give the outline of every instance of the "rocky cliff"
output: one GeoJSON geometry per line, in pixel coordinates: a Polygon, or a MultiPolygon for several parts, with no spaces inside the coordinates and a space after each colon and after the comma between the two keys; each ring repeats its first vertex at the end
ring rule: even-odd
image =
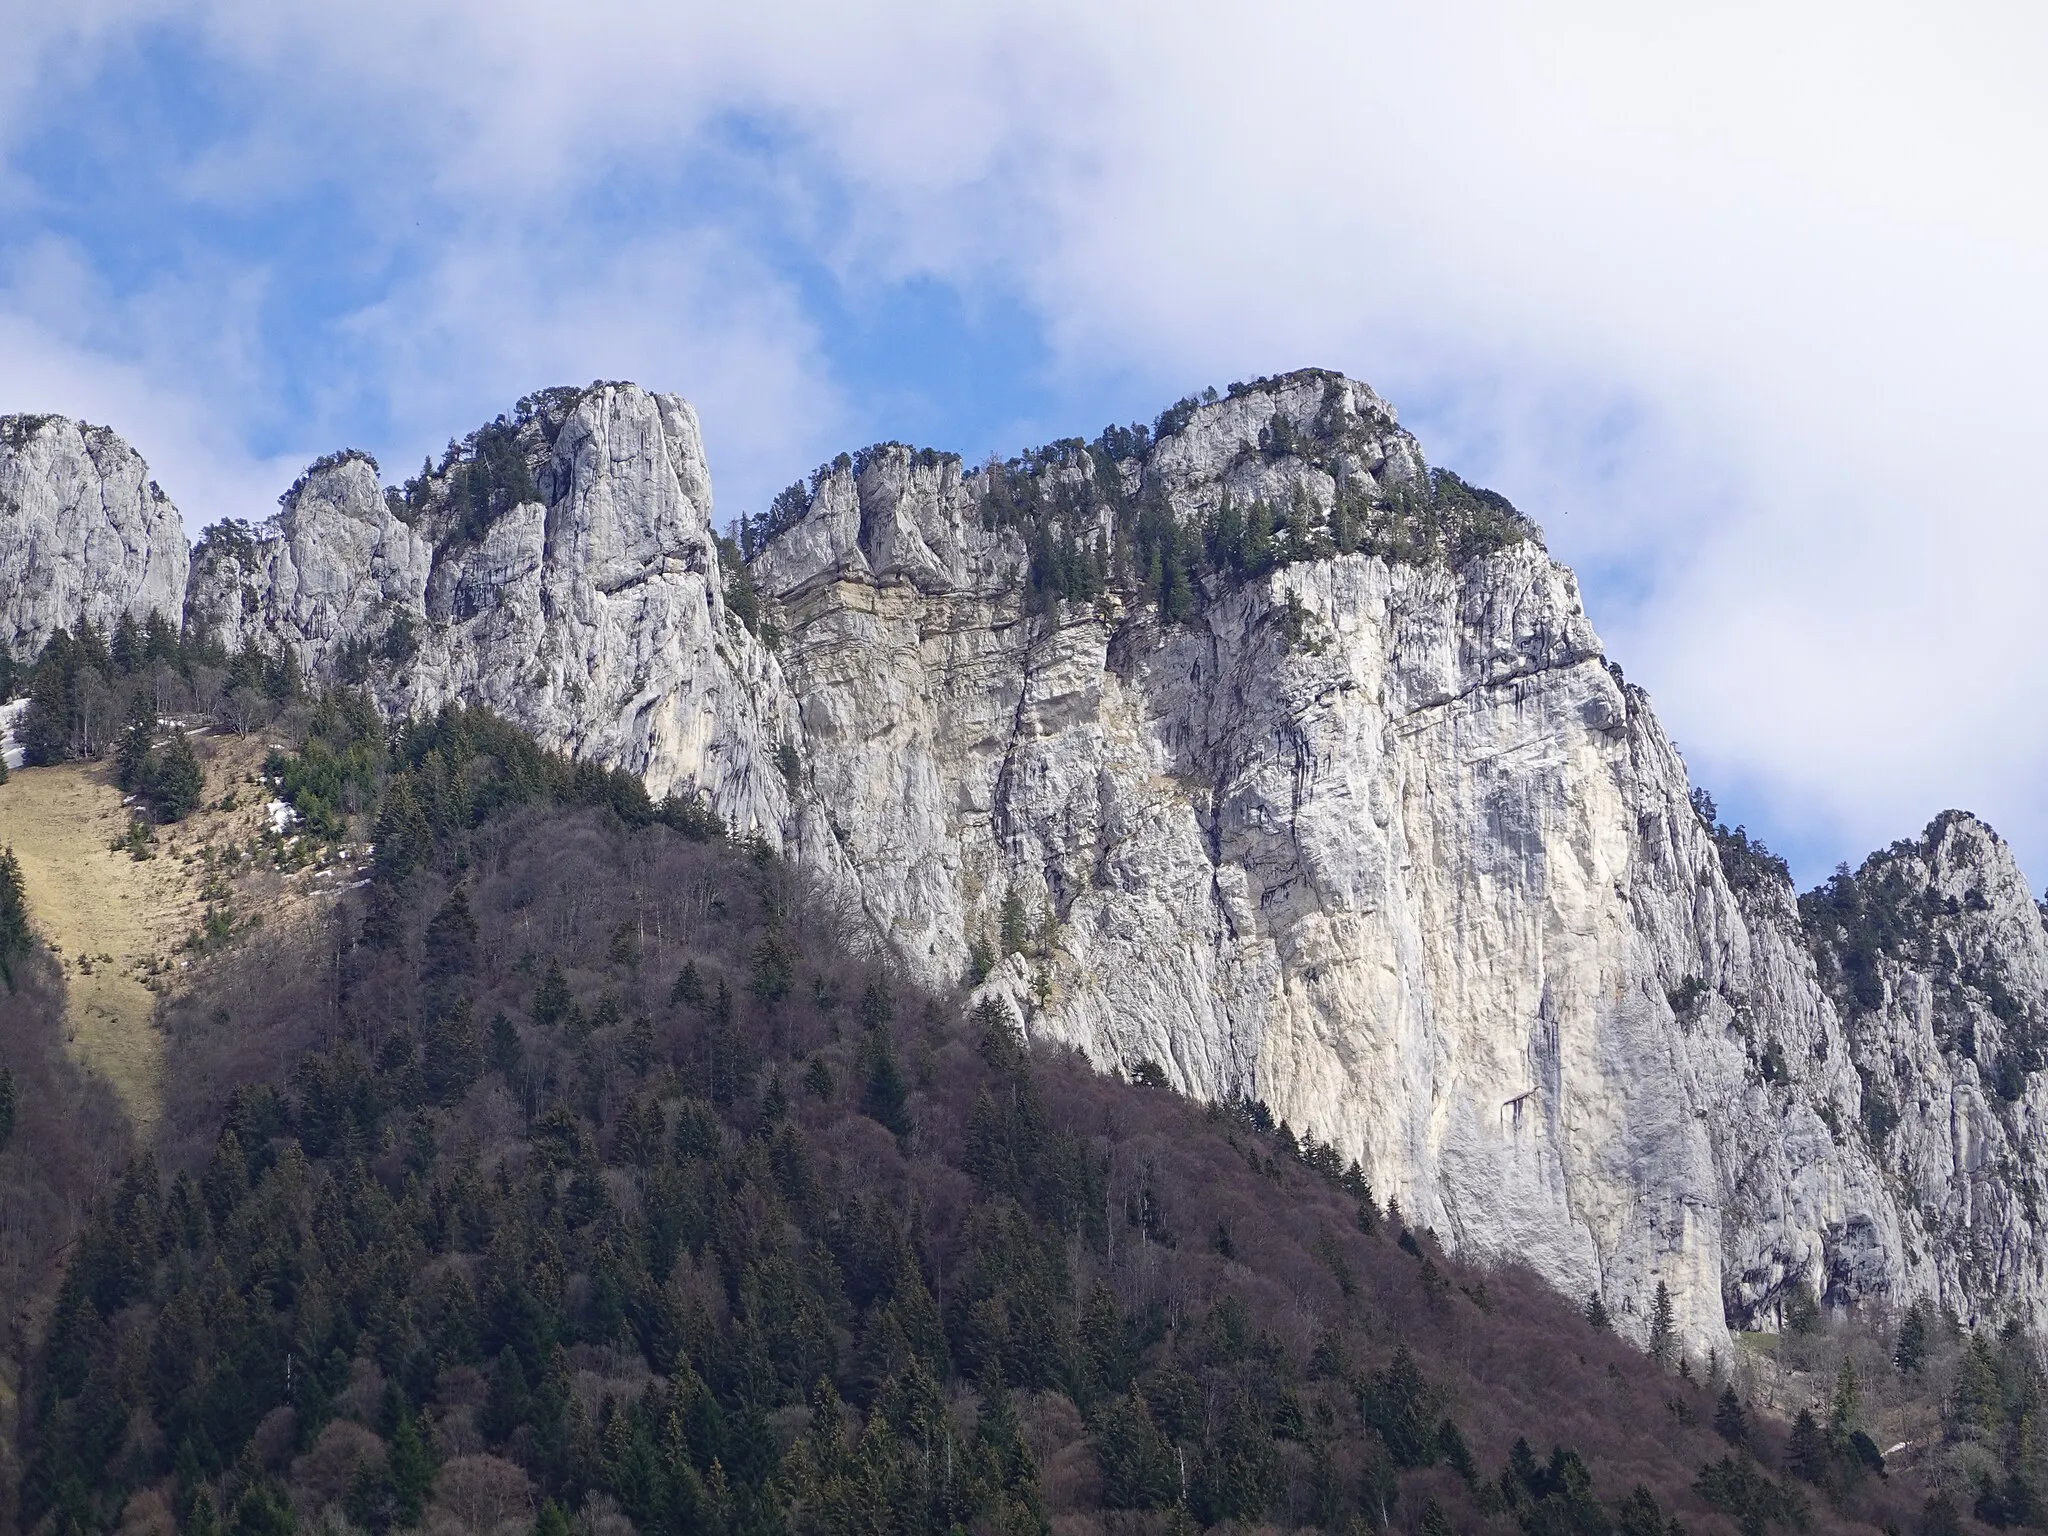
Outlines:
{"type": "Polygon", "coordinates": [[[1723,1341],[1723,1318],[1772,1318],[1795,1287],[1842,1297],[1897,1294],[1908,1278],[1896,1206],[1855,1127],[1861,1086],[1804,945],[1790,886],[1779,869],[1734,880],[1645,697],[1607,667],[1572,578],[1512,513],[1430,473],[1383,403],[1356,383],[1309,374],[1195,408],[1153,444],[1062,448],[1028,463],[980,470],[887,447],[825,470],[752,568],[784,632],[783,667],[801,707],[805,780],[792,843],[926,973],[949,981],[985,963],[1043,1036],[1073,1042],[1106,1066],[1154,1062],[1188,1092],[1260,1097],[1297,1129],[1361,1157],[1376,1187],[1469,1252],[1529,1261],[1574,1295],[1600,1291],[1638,1332],[1661,1280],[1696,1346],[1723,1341]],[[1080,601],[1060,596],[1061,570],[1095,557],[1137,575],[1080,601]],[[1258,556],[1231,523],[1268,528],[1258,556]]]}
{"type": "Polygon", "coordinates": [[[1902,1260],[1912,1288],[1965,1315],[1986,1310],[1985,1298],[1999,1298],[2038,1320],[2048,1311],[2041,1233],[2048,1192],[2042,1156],[2048,1097],[2048,931],[2010,851],[1992,830],[1965,813],[1949,812],[1935,819],[1917,841],[1901,841],[1800,899],[1825,988],[1844,1022],[1850,1057],[1862,1083],[1858,1132],[1886,1169],[1899,1214],[1902,1260]]]}
{"type": "Polygon", "coordinates": [[[696,415],[684,401],[625,384],[546,392],[467,439],[403,489],[386,492],[373,459],[351,452],[319,460],[284,497],[280,514],[261,527],[213,529],[195,557],[187,622],[210,629],[232,650],[246,643],[294,652],[309,678],[371,687],[395,716],[429,712],[453,700],[487,705],[519,722],[549,746],[641,773],[655,797],[680,788],[699,788],[731,826],[779,840],[790,802],[777,752],[794,732],[795,707],[772,653],[728,616],[711,517],[711,490],[696,415]]]}
{"type": "Polygon", "coordinates": [[[295,655],[316,680],[366,685],[398,715],[459,698],[496,707],[557,747],[640,771],[656,794],[687,786],[807,867],[923,978],[1006,995],[1040,1038],[1073,1043],[1106,1068],[1154,1067],[1192,1094],[1260,1098],[1296,1129],[1361,1159],[1378,1192],[1470,1254],[1529,1261],[1571,1295],[1597,1291],[1638,1336],[1661,1281],[1694,1348],[1726,1345],[1725,1324],[1773,1326],[1810,1304],[1936,1296],[1968,1316],[2043,1316],[2041,1069],[2048,1046],[2048,937],[2016,868],[1989,830],[1956,815],[1799,903],[1781,863],[1715,821],[1642,695],[1605,659],[1570,574],[1507,503],[1432,468],[1371,389],[1313,371],[1180,403],[1156,423],[986,466],[888,444],[827,464],[721,549],[697,420],[684,402],[619,384],[535,395],[394,490],[361,454],[316,463],[265,527],[212,530],[194,560],[187,624],[295,655]]]}
{"type": "Polygon", "coordinates": [[[0,635],[15,655],[32,657],[54,630],[88,620],[105,631],[126,614],[144,622],[153,611],[175,624],[184,610],[189,550],[178,512],[154,481],[141,457],[111,430],[57,416],[0,416],[0,635]]]}

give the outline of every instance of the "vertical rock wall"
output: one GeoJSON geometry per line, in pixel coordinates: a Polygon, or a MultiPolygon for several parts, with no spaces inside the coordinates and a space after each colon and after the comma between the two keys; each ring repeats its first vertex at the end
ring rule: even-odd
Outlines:
{"type": "Polygon", "coordinates": [[[125,614],[143,622],[154,611],[175,625],[183,613],[189,550],[178,512],[154,481],[141,457],[113,431],[58,416],[0,416],[0,636],[18,657],[33,657],[56,628],[75,628],[82,617],[106,632],[125,614]]]}

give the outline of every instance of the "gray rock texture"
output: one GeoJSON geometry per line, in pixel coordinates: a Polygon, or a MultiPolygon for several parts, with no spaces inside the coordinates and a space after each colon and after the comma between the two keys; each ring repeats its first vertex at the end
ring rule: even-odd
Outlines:
{"type": "Polygon", "coordinates": [[[231,650],[247,642],[293,650],[311,680],[369,685],[395,716],[422,714],[455,702],[488,706],[523,725],[550,747],[640,773],[657,799],[672,790],[699,789],[732,827],[779,842],[790,799],[777,751],[794,732],[794,705],[773,655],[728,614],[710,517],[711,488],[695,412],[683,400],[623,384],[546,392],[460,446],[400,492],[385,492],[365,455],[337,455],[313,465],[268,524],[206,539],[195,562],[190,620],[212,626],[231,650]]]}
{"type": "Polygon", "coordinates": [[[1860,1134],[1878,1155],[1899,1213],[1901,1260],[1911,1288],[1968,1317],[1999,1314],[1998,1301],[2038,1320],[2048,1311],[2041,1232],[2048,1191],[2043,1157],[2048,1149],[2048,933],[2009,849],[1990,828],[1963,812],[1939,816],[1920,837],[1873,855],[1853,874],[1845,871],[1801,901],[1826,989],[1844,1018],[1851,1059],[1862,1080],[1860,1134]]]}
{"type": "Polygon", "coordinates": [[[18,657],[32,657],[56,628],[75,628],[82,617],[106,633],[125,614],[143,622],[154,611],[176,625],[184,609],[189,549],[177,510],[158,487],[141,457],[113,431],[58,416],[0,416],[0,636],[18,657]]]}
{"type": "Polygon", "coordinates": [[[1107,1068],[1155,1062],[1186,1092],[1260,1098],[1295,1128],[1360,1158],[1376,1189],[1467,1253],[1530,1262],[1570,1294],[1598,1292],[1640,1334],[1661,1280],[1694,1347],[1725,1344],[1724,1317],[1772,1321],[1792,1288],[1885,1298],[1907,1283],[1896,1204],[1855,1128],[1860,1086],[1780,867],[1735,882],[1646,699],[1607,667],[1572,578],[1517,519],[1459,510],[1379,400],[1361,386],[1309,375],[1198,409],[1161,444],[1120,462],[1069,452],[1024,477],[881,448],[822,475],[805,512],[753,565],[786,637],[782,665],[801,707],[805,777],[791,844],[931,980],[954,981],[982,963],[1040,1036],[1075,1044],[1107,1068]],[[1328,531],[1341,496],[1363,503],[1363,550],[1302,559],[1242,579],[1210,578],[1180,623],[1134,592],[1080,602],[1033,596],[1031,537],[997,527],[1020,498],[1074,547],[1115,546],[1136,516],[1212,530],[1231,505],[1308,506],[1307,525],[1328,531]]]}
{"type": "MultiPolygon", "coordinates": [[[[888,444],[828,463],[746,530],[747,562],[711,534],[711,485],[695,416],[683,401],[622,384],[543,392],[392,491],[361,454],[321,460],[264,527],[213,529],[194,558],[187,624],[295,657],[314,680],[365,685],[397,716],[461,701],[498,709],[559,749],[642,773],[652,793],[697,789],[731,824],[784,850],[926,982],[1006,997],[1038,1038],[1075,1045],[1107,1070],[1153,1065],[1190,1094],[1261,1099],[1297,1131],[1360,1160],[1376,1191],[1465,1253],[1532,1264],[1570,1295],[1597,1293],[1638,1338],[1662,1283],[1692,1349],[1726,1347],[1728,1326],[1773,1327],[1804,1306],[1937,1299],[1970,1319],[2046,1322],[2048,930],[2006,848],[1960,813],[1800,900],[1778,860],[1715,821],[1643,695],[1606,660],[1571,574],[1506,502],[1434,470],[1370,388],[1308,372],[1177,405],[1157,425],[984,466],[888,444]]],[[[62,423],[17,433],[0,485],[129,487],[103,501],[144,506],[140,463],[62,423]]],[[[173,516],[127,543],[78,541],[71,586],[134,605],[183,555],[173,516]]],[[[18,635],[36,632],[30,573],[71,568],[22,553],[0,568],[18,635]]],[[[37,506],[80,506],[87,490],[46,490],[37,506]]]]}

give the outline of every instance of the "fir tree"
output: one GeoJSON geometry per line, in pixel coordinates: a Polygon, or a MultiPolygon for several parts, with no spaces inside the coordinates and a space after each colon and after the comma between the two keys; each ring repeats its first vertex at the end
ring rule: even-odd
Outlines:
{"type": "Polygon", "coordinates": [[[1927,1314],[1924,1302],[1915,1301],[1907,1310],[1901,1322],[1892,1357],[1896,1369],[1903,1375],[1917,1374],[1921,1371],[1928,1349],[1927,1314]]]}
{"type": "Polygon", "coordinates": [[[834,1079],[829,1065],[821,1055],[813,1058],[805,1070],[803,1081],[806,1090],[822,1102],[830,1102],[835,1089],[834,1079]]]}
{"type": "Polygon", "coordinates": [[[1795,1476],[1808,1483],[1818,1485],[1826,1482],[1829,1459],[1828,1448],[1818,1421],[1810,1409],[1801,1409],[1796,1417],[1787,1445],[1786,1464],[1795,1476]]]}
{"type": "Polygon", "coordinates": [[[396,773],[386,791],[374,830],[376,871],[386,882],[401,882],[431,859],[434,834],[415,792],[410,772],[396,773]]]}
{"type": "Polygon", "coordinates": [[[448,896],[426,928],[420,970],[428,1016],[452,1010],[460,1000],[464,982],[475,971],[478,930],[463,887],[459,885],[448,896]]]}
{"type": "Polygon", "coordinates": [[[564,1022],[575,1009],[572,995],[558,958],[551,958],[547,970],[536,987],[530,1010],[534,1023],[540,1028],[547,1029],[564,1022]]]}
{"type": "Polygon", "coordinates": [[[1660,1507],[1648,1488],[1639,1483],[1621,1502],[1617,1509],[1616,1529],[1620,1536],[1669,1536],[1660,1507]]]}
{"type": "Polygon", "coordinates": [[[295,1536],[296,1522],[288,1499],[272,1488],[266,1480],[259,1480],[244,1493],[236,1505],[234,1519],[230,1528],[230,1536],[295,1536]]]}
{"type": "Polygon", "coordinates": [[[1126,1395],[1105,1405],[1096,1428],[1096,1453],[1103,1479],[1103,1503],[1110,1509],[1162,1510],[1177,1502],[1180,1494],[1178,1465],[1174,1449],[1159,1430],[1142,1395],[1134,1386],[1126,1395]]]}
{"type": "Polygon", "coordinates": [[[502,1074],[509,1080],[515,1078],[521,1070],[523,1060],[521,1044],[515,1024],[502,1010],[494,1014],[489,1031],[489,1064],[491,1069],[502,1074]]]}
{"type": "Polygon", "coordinates": [[[1001,950],[1005,955],[1025,952],[1029,941],[1028,925],[1024,900],[1014,888],[1009,888],[1003,897],[999,911],[998,927],[1001,950]]]}
{"type": "Polygon", "coordinates": [[[10,847],[0,851],[0,979],[4,979],[11,992],[16,987],[15,968],[28,954],[33,943],[23,879],[18,859],[10,847]]]}
{"type": "Polygon", "coordinates": [[[149,784],[152,766],[151,757],[157,723],[156,715],[146,692],[138,692],[129,712],[128,721],[121,738],[116,757],[117,782],[124,791],[134,792],[142,790],[149,784]]]}
{"type": "Polygon", "coordinates": [[[141,629],[131,613],[124,612],[117,621],[111,640],[110,654],[115,669],[124,676],[132,674],[145,664],[147,659],[145,644],[141,629]]]}
{"type": "Polygon", "coordinates": [[[143,789],[161,821],[172,822],[181,820],[202,804],[205,776],[183,729],[174,729],[162,750],[152,755],[143,789]]]}
{"type": "Polygon", "coordinates": [[[1667,1365],[1675,1343],[1675,1326],[1673,1302],[1666,1283],[1660,1278],[1655,1289],[1649,1339],[1649,1354],[1661,1365],[1667,1365]]]}
{"type": "Polygon", "coordinates": [[[912,1129],[907,1107],[908,1091],[894,1060],[886,1038],[878,1033],[871,1048],[871,1062],[868,1079],[862,1097],[862,1112],[901,1138],[908,1137],[912,1129]]]}
{"type": "Polygon", "coordinates": [[[1747,1415],[1732,1385],[1725,1387],[1717,1401],[1713,1417],[1713,1427],[1720,1436],[1731,1445],[1739,1447],[1747,1444],[1749,1429],[1747,1415]]]}

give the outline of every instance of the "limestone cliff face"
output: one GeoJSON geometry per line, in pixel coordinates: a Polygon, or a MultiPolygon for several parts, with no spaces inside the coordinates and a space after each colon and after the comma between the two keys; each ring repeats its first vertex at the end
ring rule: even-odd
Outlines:
{"type": "Polygon", "coordinates": [[[2006,844],[1967,813],[1949,812],[1936,819],[1918,840],[1898,843],[1801,900],[1827,989],[1845,1018],[1850,1057],[1863,1082],[1861,1135],[1880,1155],[1899,1212],[1902,1259],[1914,1287],[1967,1317],[1999,1315],[1994,1297],[2039,1320],[2048,1310],[2040,1231],[2048,1193],[2048,1077],[2048,931],[2006,844]]]}
{"type": "MultiPolygon", "coordinates": [[[[264,527],[213,529],[194,560],[187,623],[295,656],[314,680],[366,685],[398,716],[461,700],[497,708],[555,747],[643,773],[653,794],[692,788],[808,869],[925,981],[1005,995],[1039,1038],[1074,1044],[1107,1069],[1153,1063],[1189,1093],[1260,1098],[1295,1128],[1360,1159],[1378,1192],[1467,1252],[1529,1262],[1574,1296],[1596,1290],[1639,1337],[1661,1282],[1693,1347],[1726,1345],[1725,1325],[1776,1326],[1797,1297],[1844,1303],[1935,1296],[1967,1316],[2046,1322],[2048,932],[2005,848],[1958,814],[1800,902],[1781,864],[1713,820],[1643,695],[1606,661],[1569,572],[1507,503],[1434,470],[1371,389],[1310,372],[1175,406],[1158,424],[988,467],[887,444],[827,465],[750,530],[744,572],[710,533],[711,486],[695,417],[683,401],[618,384],[535,395],[397,491],[359,454],[315,464],[264,527]]],[[[75,585],[135,604],[182,550],[172,518],[139,545],[83,542],[75,585]]],[[[61,425],[27,431],[44,484],[84,484],[87,438],[61,425]]],[[[18,595],[51,563],[0,565],[18,595]]]]}
{"type": "Polygon", "coordinates": [[[106,632],[125,614],[142,622],[154,611],[175,625],[183,614],[189,550],[177,510],[153,481],[142,458],[113,431],[58,416],[0,416],[0,636],[18,657],[32,657],[57,627],[75,627],[82,617],[106,632]]]}
{"type": "Polygon", "coordinates": [[[364,664],[396,626],[400,640],[419,612],[434,550],[420,532],[394,515],[388,506],[374,459],[346,452],[321,461],[282,499],[282,513],[255,530],[233,522],[208,529],[195,555],[188,616],[194,628],[209,630],[233,651],[252,643],[269,653],[291,650],[309,675],[331,681],[345,669],[361,675],[364,664]]]}
{"type": "Polygon", "coordinates": [[[499,420],[401,493],[382,490],[372,460],[343,454],[314,465],[269,524],[208,539],[198,558],[191,599],[192,621],[212,625],[226,644],[291,648],[312,680],[370,685],[395,715],[423,714],[455,701],[489,706],[526,727],[548,746],[639,772],[657,798],[674,789],[699,788],[731,825],[779,841],[789,796],[776,751],[794,730],[793,709],[774,657],[728,615],[710,518],[711,487],[695,413],[683,400],[619,384],[536,396],[514,421],[499,420]]]}
{"type": "Polygon", "coordinates": [[[1018,489],[996,473],[881,449],[822,476],[803,515],[753,565],[785,631],[784,668],[800,704],[806,781],[792,844],[932,980],[952,981],[1011,937],[988,985],[1011,995],[1038,1035],[1074,1043],[1106,1067],[1154,1061],[1190,1093],[1260,1097],[1295,1127],[1361,1157],[1376,1188],[1465,1250],[1531,1262],[1571,1294],[1600,1290],[1639,1332],[1660,1279],[1699,1348],[1724,1340],[1723,1316],[1770,1315],[1794,1284],[1818,1290],[1859,1240],[1844,1294],[1890,1294],[1906,1279],[1895,1206],[1853,1128],[1860,1088],[1832,1008],[1818,987],[1783,875],[1738,894],[1646,699],[1607,668],[1572,578],[1520,527],[1463,560],[1428,557],[1430,505],[1401,507],[1430,484],[1419,453],[1369,390],[1310,377],[1198,409],[1168,440],[1116,465],[1074,454],[1035,475],[1053,535],[991,529],[1018,489]],[[1183,623],[1122,599],[1032,601],[1030,541],[1111,546],[1131,505],[1185,527],[1216,527],[1228,493],[1232,506],[1308,504],[1307,525],[1329,530],[1343,498],[1365,504],[1362,552],[1300,560],[1238,582],[1214,580],[1183,623]],[[1766,1080],[1764,1036],[1800,1066],[1766,1080]]]}

